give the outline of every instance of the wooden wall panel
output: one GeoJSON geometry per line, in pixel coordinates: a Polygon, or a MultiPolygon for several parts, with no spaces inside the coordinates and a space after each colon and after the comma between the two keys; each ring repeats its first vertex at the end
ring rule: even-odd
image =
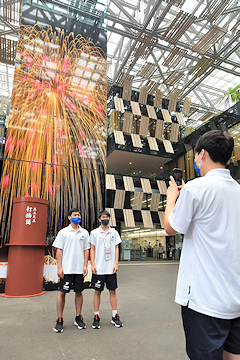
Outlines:
{"type": "Polygon", "coordinates": [[[157,118],[155,110],[153,106],[147,105],[146,106],[149,118],[157,120],[157,118]]]}
{"type": "Polygon", "coordinates": [[[111,226],[116,227],[116,221],[115,212],[113,208],[106,208],[106,209],[110,214],[110,218],[109,225],[111,226]]]}
{"type": "Polygon", "coordinates": [[[151,184],[149,179],[141,178],[140,177],[141,184],[143,191],[143,193],[152,193],[151,184]]]}
{"type": "Polygon", "coordinates": [[[166,193],[167,189],[166,184],[164,180],[157,180],[157,184],[161,195],[166,195],[166,193]]]}
{"type": "Polygon", "coordinates": [[[123,99],[115,97],[114,96],[114,100],[115,110],[117,111],[124,112],[124,110],[123,99]]]}
{"type": "Polygon", "coordinates": [[[160,194],[157,193],[153,193],[152,196],[151,202],[150,211],[158,211],[160,199],[160,194]]]}
{"type": "Polygon", "coordinates": [[[172,123],[172,121],[168,110],[164,109],[161,109],[162,114],[165,122],[170,123],[172,123]]]}
{"type": "Polygon", "coordinates": [[[123,118],[123,124],[122,131],[127,134],[131,134],[132,130],[133,116],[132,112],[125,112],[123,118]]]}
{"type": "Polygon", "coordinates": [[[139,103],[131,101],[131,105],[132,111],[134,115],[141,116],[141,113],[139,103]]]}
{"type": "Polygon", "coordinates": [[[176,123],[172,123],[171,126],[170,141],[174,143],[178,142],[179,125],[179,124],[176,123]]]}
{"type": "Polygon", "coordinates": [[[157,151],[159,151],[158,145],[156,139],[157,138],[151,137],[147,137],[150,150],[157,151]]]}
{"type": "Polygon", "coordinates": [[[111,174],[106,174],[106,189],[112,190],[116,190],[116,187],[115,176],[111,174]]]}
{"type": "Polygon", "coordinates": [[[155,96],[154,103],[154,107],[161,108],[162,106],[162,104],[163,92],[159,90],[157,90],[155,96]]]}
{"type": "Polygon", "coordinates": [[[164,125],[164,121],[160,120],[157,120],[156,123],[155,134],[155,138],[158,139],[162,140],[163,139],[164,125]]]}
{"type": "Polygon", "coordinates": [[[143,192],[134,192],[134,196],[132,208],[134,210],[141,210],[142,206],[143,196],[143,192]]]}
{"type": "Polygon", "coordinates": [[[114,130],[114,135],[115,143],[119,145],[125,145],[125,143],[124,136],[122,131],[114,130]]]}
{"type": "Polygon", "coordinates": [[[125,190],[116,190],[115,195],[114,204],[114,208],[117,209],[122,209],[124,208],[125,194],[125,190]]]}
{"type": "Polygon", "coordinates": [[[139,96],[138,103],[143,104],[145,104],[146,106],[147,100],[147,95],[148,97],[147,88],[146,86],[142,86],[140,90],[139,96]]]}
{"type": "Polygon", "coordinates": [[[168,140],[163,140],[163,144],[166,152],[169,153],[173,153],[174,155],[174,152],[171,142],[168,140]]]}
{"type": "Polygon", "coordinates": [[[123,180],[125,189],[125,191],[129,191],[134,192],[135,189],[134,188],[133,178],[128,176],[123,176],[123,180]]]}
{"type": "Polygon", "coordinates": [[[148,117],[142,115],[141,118],[140,122],[139,135],[143,137],[147,137],[148,133],[149,119],[148,117]]]}
{"type": "Polygon", "coordinates": [[[127,227],[135,227],[135,222],[133,213],[132,209],[123,209],[124,220],[126,228],[127,227]]]}
{"type": "Polygon", "coordinates": [[[164,228],[164,212],[163,211],[159,211],[158,214],[160,223],[162,228],[164,228]]]}
{"type": "Polygon", "coordinates": [[[142,148],[142,145],[141,140],[139,134],[131,134],[132,144],[133,142],[133,147],[140,148],[142,148]]]}
{"type": "Polygon", "coordinates": [[[141,213],[144,227],[147,228],[153,228],[153,224],[150,211],[146,210],[141,210],[141,213]]]}

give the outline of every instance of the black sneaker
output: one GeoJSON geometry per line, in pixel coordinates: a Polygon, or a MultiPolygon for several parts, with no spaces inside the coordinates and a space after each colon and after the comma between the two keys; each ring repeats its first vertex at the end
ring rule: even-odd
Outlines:
{"type": "Polygon", "coordinates": [[[63,331],[63,321],[62,317],[60,322],[59,319],[59,317],[56,322],[56,327],[55,325],[54,331],[58,333],[62,333],[63,331]]]}
{"type": "Polygon", "coordinates": [[[117,327],[118,327],[118,328],[123,326],[123,324],[120,320],[120,318],[118,314],[116,314],[115,317],[112,317],[111,323],[117,327]]]}
{"type": "Polygon", "coordinates": [[[75,317],[74,326],[75,324],[78,328],[79,329],[86,329],[86,326],[83,320],[83,319],[82,315],[77,316],[75,317]]]}
{"type": "Polygon", "coordinates": [[[92,328],[95,329],[99,329],[100,327],[100,319],[99,315],[95,315],[93,321],[92,328]]]}

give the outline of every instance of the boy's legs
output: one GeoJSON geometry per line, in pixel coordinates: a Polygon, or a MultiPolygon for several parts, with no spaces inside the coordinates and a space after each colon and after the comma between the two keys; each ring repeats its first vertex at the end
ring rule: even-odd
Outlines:
{"type": "Polygon", "coordinates": [[[62,318],[63,314],[63,312],[65,304],[65,295],[67,294],[61,291],[59,291],[57,298],[57,308],[58,318],[62,318]]]}
{"type": "Polygon", "coordinates": [[[83,302],[83,297],[82,293],[80,293],[76,292],[75,294],[75,298],[76,312],[76,316],[79,316],[81,314],[83,302]]]}
{"type": "Polygon", "coordinates": [[[116,310],[117,310],[117,295],[116,290],[109,290],[110,298],[110,303],[113,311],[116,310]]]}
{"type": "Polygon", "coordinates": [[[99,312],[100,303],[101,299],[101,291],[95,290],[94,295],[93,303],[94,307],[94,312],[99,312]]]}

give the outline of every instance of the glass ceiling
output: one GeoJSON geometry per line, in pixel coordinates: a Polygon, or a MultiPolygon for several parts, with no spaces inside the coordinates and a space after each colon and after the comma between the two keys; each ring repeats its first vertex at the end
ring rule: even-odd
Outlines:
{"type": "MultiPolygon", "coordinates": [[[[108,73],[108,82],[109,88],[115,84],[120,74],[133,75],[133,89],[138,90],[150,80],[159,84],[158,89],[162,91],[164,97],[168,98],[170,92],[175,89],[179,89],[180,94],[178,100],[183,101],[186,96],[191,98],[191,107],[187,125],[197,127],[214,114],[225,110],[234,104],[226,93],[227,89],[240,83],[240,51],[239,47],[240,23],[240,0],[149,0],[134,0],[130,1],[118,0],[103,0],[96,2],[87,0],[81,1],[70,0],[68,1],[58,0],[44,1],[36,0],[32,2],[43,3],[52,8],[60,9],[62,3],[80,7],[88,2],[97,9],[107,5],[108,15],[108,44],[107,51],[108,73]],[[179,55],[177,65],[163,65],[174,48],[182,50],[182,55],[179,55]],[[137,74],[148,63],[154,64],[155,69],[151,75],[146,78],[137,74]],[[198,69],[198,62],[205,57],[209,63],[199,76],[195,76],[198,69]],[[148,37],[141,56],[136,57],[136,48],[143,40],[144,35],[148,37]],[[180,73],[178,80],[173,84],[168,84],[166,80],[171,74],[180,73]],[[149,42],[152,38],[158,40],[150,51],[149,42]],[[204,50],[199,50],[198,45],[203,46],[204,50]],[[195,73],[190,71],[195,67],[195,73]]],[[[14,70],[14,66],[0,61],[0,96],[9,99],[11,95],[14,70]]],[[[0,14],[0,36],[17,42],[18,37],[19,21],[10,21],[4,18],[2,0],[0,14]]],[[[12,0],[14,14],[18,14],[20,1],[12,0]]]]}

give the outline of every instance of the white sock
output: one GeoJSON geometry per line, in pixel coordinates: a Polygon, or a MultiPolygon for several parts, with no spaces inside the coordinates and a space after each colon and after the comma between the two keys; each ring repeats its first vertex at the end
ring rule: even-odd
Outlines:
{"type": "Polygon", "coordinates": [[[95,312],[94,311],[94,316],[97,315],[100,317],[99,312],[99,311],[95,312]]]}
{"type": "Polygon", "coordinates": [[[117,310],[112,310],[112,317],[115,317],[117,313],[117,310]]]}

